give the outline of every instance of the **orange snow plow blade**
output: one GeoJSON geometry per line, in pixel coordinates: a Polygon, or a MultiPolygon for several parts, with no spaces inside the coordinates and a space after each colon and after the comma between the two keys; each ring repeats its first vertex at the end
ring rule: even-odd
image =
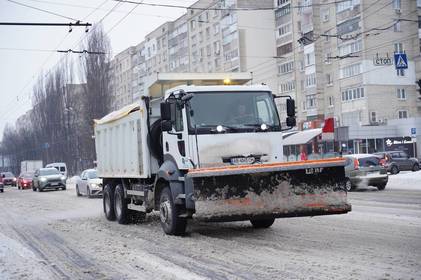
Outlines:
{"type": "Polygon", "coordinates": [[[345,163],[343,159],[322,160],[288,163],[230,166],[219,168],[197,169],[190,170],[186,176],[186,188],[190,188],[195,210],[194,217],[200,219],[208,221],[226,221],[247,220],[251,218],[313,216],[318,215],[343,214],[351,211],[351,206],[347,202],[347,194],[345,188],[345,178],[344,167],[345,163]]]}

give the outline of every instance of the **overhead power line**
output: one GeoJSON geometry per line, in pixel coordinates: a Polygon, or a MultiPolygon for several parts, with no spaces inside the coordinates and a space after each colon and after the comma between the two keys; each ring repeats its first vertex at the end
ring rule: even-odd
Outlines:
{"type": "Polygon", "coordinates": [[[72,32],[72,27],[85,27],[85,32],[88,32],[88,27],[92,26],[92,24],[90,23],[83,23],[79,21],[74,22],[76,23],[58,23],[32,22],[0,22],[0,27],[1,25],[8,26],[51,26],[55,27],[60,26],[65,26],[69,27],[69,32],[72,32]]]}
{"type": "Polygon", "coordinates": [[[69,17],[65,15],[59,14],[55,12],[50,11],[36,7],[22,3],[12,0],[6,0],[9,2],[22,6],[36,10],[53,15],[67,19],[74,20],[74,21],[78,21],[80,20],[70,17],[69,17]]]}

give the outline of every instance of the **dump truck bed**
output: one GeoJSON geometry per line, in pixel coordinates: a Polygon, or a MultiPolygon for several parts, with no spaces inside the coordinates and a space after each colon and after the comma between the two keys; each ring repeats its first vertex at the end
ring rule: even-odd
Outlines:
{"type": "Polygon", "coordinates": [[[347,194],[345,188],[345,174],[344,169],[345,161],[341,158],[316,160],[301,162],[230,166],[218,168],[194,169],[189,171],[185,177],[187,193],[191,190],[195,211],[194,217],[200,219],[208,221],[226,221],[245,220],[253,218],[310,216],[336,214],[343,214],[351,211],[351,205],[347,203],[347,194]]]}

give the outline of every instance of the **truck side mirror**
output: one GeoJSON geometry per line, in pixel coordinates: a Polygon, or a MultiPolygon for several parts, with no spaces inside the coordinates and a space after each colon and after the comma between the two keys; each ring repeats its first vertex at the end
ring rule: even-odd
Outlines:
{"type": "Polygon", "coordinates": [[[286,122],[287,126],[290,127],[295,127],[296,125],[296,121],[295,117],[287,117],[286,122]]]}
{"type": "Polygon", "coordinates": [[[161,122],[161,129],[164,133],[164,131],[167,132],[172,130],[172,122],[169,120],[165,120],[161,122]]]}
{"type": "Polygon", "coordinates": [[[164,122],[165,121],[171,120],[171,104],[166,102],[162,102],[161,104],[160,102],[160,108],[161,118],[164,122]]]}
{"type": "Polygon", "coordinates": [[[295,115],[295,100],[293,99],[287,99],[286,102],[287,116],[290,117],[294,117],[295,115]]]}

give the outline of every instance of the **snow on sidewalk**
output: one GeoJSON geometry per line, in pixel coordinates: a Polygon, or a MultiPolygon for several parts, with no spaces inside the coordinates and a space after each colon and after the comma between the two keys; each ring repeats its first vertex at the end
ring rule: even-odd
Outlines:
{"type": "Polygon", "coordinates": [[[421,190],[421,171],[414,172],[410,171],[401,171],[399,174],[395,175],[389,175],[389,181],[387,187],[389,189],[415,190],[421,190]]]}

